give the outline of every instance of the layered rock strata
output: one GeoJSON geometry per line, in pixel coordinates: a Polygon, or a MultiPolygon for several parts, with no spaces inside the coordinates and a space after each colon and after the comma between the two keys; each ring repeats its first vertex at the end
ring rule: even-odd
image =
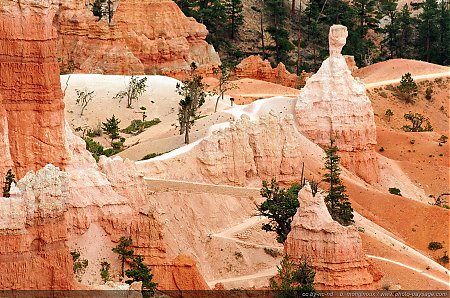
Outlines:
{"type": "Polygon", "coordinates": [[[343,26],[335,25],[330,28],[330,57],[323,62],[321,67],[317,73],[307,80],[305,87],[301,91],[296,106],[296,120],[299,130],[311,140],[322,147],[330,145],[330,139],[334,139],[339,149],[339,153],[343,165],[371,184],[379,180],[378,162],[374,148],[376,144],[376,129],[373,111],[369,98],[367,97],[364,84],[352,77],[345,60],[340,52],[345,42],[347,35],[347,29],[343,26]]]}
{"type": "Polygon", "coordinates": [[[31,1],[22,3],[17,1],[4,0],[0,7],[0,73],[0,143],[0,176],[4,176],[7,169],[12,167],[17,176],[22,177],[27,171],[39,169],[50,162],[60,167],[64,167],[67,162],[67,154],[64,144],[64,106],[59,81],[59,69],[56,52],[56,41],[57,33],[52,24],[53,14],[56,8],[50,1],[31,1]]]}
{"type": "Polygon", "coordinates": [[[309,74],[303,72],[300,77],[287,71],[286,67],[283,63],[279,63],[276,68],[272,68],[268,60],[263,60],[260,56],[254,55],[246,58],[241,61],[236,67],[235,71],[235,75],[239,78],[250,78],[269,82],[279,84],[285,86],[294,88],[298,88],[304,85],[307,77],[309,77],[309,74]]]}
{"type": "Polygon", "coordinates": [[[84,3],[71,0],[62,2],[55,21],[59,33],[58,52],[63,70],[90,73],[119,74],[170,74],[174,76],[179,76],[188,70],[191,62],[196,62],[204,72],[221,63],[219,57],[212,46],[205,41],[208,32],[205,26],[196,22],[193,18],[187,18],[172,0],[122,0],[118,2],[111,23],[105,18],[98,20],[84,3]]]}
{"type": "Polygon", "coordinates": [[[269,180],[273,178],[286,183],[300,180],[301,166],[303,158],[296,145],[302,136],[295,129],[293,117],[281,118],[268,114],[257,121],[251,121],[249,117],[244,115],[238,120],[231,123],[230,127],[215,131],[208,137],[202,140],[187,153],[178,155],[173,158],[163,159],[156,158],[152,161],[139,163],[139,169],[148,177],[155,177],[169,179],[235,185],[239,186],[255,184],[259,185],[261,180],[269,180]]]}
{"type": "Polygon", "coordinates": [[[324,202],[323,196],[319,193],[313,198],[310,186],[306,185],[299,193],[299,198],[300,206],[292,221],[291,230],[285,243],[285,253],[289,255],[291,259],[297,262],[301,259],[307,257],[311,262],[316,272],[315,281],[316,288],[324,290],[329,289],[338,290],[355,289],[374,289],[374,278],[371,273],[372,269],[366,258],[362,246],[362,241],[357,231],[353,226],[345,227],[334,221],[331,217],[324,202]]]}
{"type": "Polygon", "coordinates": [[[11,197],[7,198],[0,197],[0,262],[2,270],[0,270],[0,289],[71,289],[73,282],[72,259],[69,253],[69,249],[65,242],[68,238],[67,226],[63,215],[67,210],[66,203],[69,197],[68,188],[68,175],[52,165],[48,165],[34,174],[30,172],[18,182],[18,188],[12,186],[11,197]]]}

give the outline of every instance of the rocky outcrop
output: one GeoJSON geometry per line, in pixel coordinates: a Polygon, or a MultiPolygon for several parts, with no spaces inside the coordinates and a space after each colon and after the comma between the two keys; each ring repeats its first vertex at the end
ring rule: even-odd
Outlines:
{"type": "Polygon", "coordinates": [[[301,136],[296,130],[292,116],[281,119],[268,113],[257,121],[251,121],[249,117],[244,115],[238,120],[231,123],[230,127],[215,131],[211,135],[202,140],[188,152],[166,159],[156,159],[138,164],[139,169],[148,177],[155,177],[167,179],[225,184],[241,186],[254,184],[259,185],[261,180],[269,180],[275,177],[279,181],[288,183],[300,180],[302,154],[297,145],[301,136]]]}
{"type": "Polygon", "coordinates": [[[68,183],[67,174],[61,171],[52,165],[48,165],[34,174],[30,172],[18,182],[18,188],[13,187],[10,198],[0,198],[0,259],[1,266],[0,275],[0,289],[70,289],[72,285],[72,258],[69,253],[69,249],[65,243],[68,237],[67,228],[64,218],[68,196],[68,183]]]}
{"type": "MultiPolygon", "coordinates": [[[[315,285],[317,289],[328,290],[326,289],[339,290],[374,289],[374,276],[370,273],[373,271],[365,256],[362,246],[361,239],[354,226],[343,227],[332,219],[324,202],[323,196],[319,193],[313,198],[310,186],[306,185],[299,193],[299,198],[300,206],[292,221],[291,230],[285,243],[285,253],[289,255],[292,260],[297,261],[305,257],[309,258],[316,272],[315,281],[315,285]]],[[[380,279],[379,274],[375,278],[380,279]]]]}
{"type": "Polygon", "coordinates": [[[0,7],[0,72],[0,143],[0,177],[4,174],[9,167],[13,167],[17,176],[23,177],[27,171],[39,169],[48,163],[52,163],[60,167],[64,167],[67,161],[67,154],[64,144],[64,116],[63,112],[64,106],[59,81],[59,70],[56,53],[56,40],[57,32],[51,25],[54,12],[57,8],[51,1],[21,1],[5,0],[0,7]]]}
{"type": "Polygon", "coordinates": [[[345,27],[335,25],[330,28],[330,57],[324,61],[318,72],[307,80],[305,87],[301,91],[296,106],[296,120],[299,130],[311,140],[320,146],[324,147],[330,144],[330,139],[333,138],[339,149],[342,163],[346,168],[352,171],[369,183],[377,182],[379,178],[378,162],[374,148],[376,144],[376,129],[373,111],[369,98],[367,97],[364,84],[353,78],[347,66],[345,58],[339,53],[345,42],[347,32],[345,27]]]}
{"type": "Polygon", "coordinates": [[[220,64],[219,56],[212,47],[205,40],[208,33],[205,26],[196,22],[193,18],[187,18],[173,1],[167,0],[122,0],[118,2],[112,21],[109,24],[106,17],[99,21],[84,3],[73,0],[62,2],[55,21],[59,34],[58,53],[63,71],[111,74],[159,74],[166,73],[176,76],[188,69],[191,62],[195,62],[200,66],[200,70],[209,69],[214,65],[220,64]]]}
{"type": "Polygon", "coordinates": [[[263,60],[260,56],[254,55],[246,58],[241,61],[236,67],[235,71],[235,75],[239,78],[250,78],[274,83],[289,87],[295,88],[299,88],[304,85],[306,79],[309,75],[303,72],[300,77],[287,71],[286,67],[283,63],[279,63],[276,68],[272,68],[268,60],[263,60]]]}

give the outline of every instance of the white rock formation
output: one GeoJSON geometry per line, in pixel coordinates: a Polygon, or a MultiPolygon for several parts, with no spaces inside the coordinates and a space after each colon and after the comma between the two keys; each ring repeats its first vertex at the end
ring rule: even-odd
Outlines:
{"type": "Polygon", "coordinates": [[[312,141],[322,147],[329,145],[331,137],[336,140],[335,144],[339,147],[342,164],[368,182],[378,182],[378,166],[374,148],[376,144],[376,129],[373,111],[370,100],[367,96],[364,84],[352,77],[351,73],[347,66],[345,59],[340,52],[345,43],[347,32],[346,27],[339,25],[335,25],[330,28],[330,57],[324,61],[318,72],[307,80],[305,87],[301,91],[296,106],[296,122],[300,131],[312,141]]]}

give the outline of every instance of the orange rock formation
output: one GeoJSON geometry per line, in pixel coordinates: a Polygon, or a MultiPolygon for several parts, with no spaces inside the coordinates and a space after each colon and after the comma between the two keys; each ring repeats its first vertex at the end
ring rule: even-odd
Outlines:
{"type": "Polygon", "coordinates": [[[379,273],[375,275],[375,280],[371,272],[376,272],[368,262],[364,253],[360,236],[353,226],[345,227],[334,221],[331,217],[324,202],[323,195],[319,193],[313,198],[310,186],[306,185],[299,193],[299,198],[300,206],[291,224],[291,231],[288,235],[285,245],[285,251],[295,262],[307,255],[316,271],[315,282],[316,289],[325,289],[341,290],[350,289],[354,290],[359,289],[374,289],[375,282],[380,279],[379,273]]]}
{"type": "MultiPolygon", "coordinates": [[[[166,273],[161,281],[162,289],[182,289],[186,287],[200,289],[208,288],[194,263],[173,261],[167,258],[162,225],[154,215],[151,206],[145,203],[143,180],[130,161],[103,159],[98,166],[90,154],[86,151],[84,141],[74,135],[64,120],[62,96],[56,52],[56,31],[52,24],[57,7],[50,1],[28,1],[6,0],[0,8],[0,111],[0,176],[11,166],[20,179],[11,191],[11,198],[0,198],[0,289],[76,289],[70,252],[81,245],[87,248],[82,253],[91,265],[92,279],[99,279],[99,254],[109,252],[122,235],[132,235],[135,252],[144,256],[146,263],[158,269],[163,263],[166,273]],[[89,245],[86,239],[96,239],[95,245],[89,245]],[[39,169],[35,173],[27,171],[39,169]],[[62,171],[53,165],[61,166],[62,171]],[[183,281],[176,280],[175,276],[183,281]]],[[[117,256],[113,255],[109,261],[117,261],[117,256]]]]}
{"type": "Polygon", "coordinates": [[[30,4],[28,9],[22,9],[20,2],[3,0],[0,9],[0,73],[0,141],[0,176],[4,176],[7,169],[13,166],[15,174],[22,178],[27,171],[39,169],[50,162],[63,168],[67,161],[67,153],[64,146],[64,118],[62,94],[59,82],[59,70],[56,58],[56,30],[51,26],[52,20],[52,14],[41,11],[55,9],[48,2],[30,4]]]}
{"type": "Polygon", "coordinates": [[[55,21],[60,37],[58,43],[58,53],[63,70],[69,70],[73,68],[75,72],[114,74],[148,74],[167,73],[176,75],[178,71],[188,70],[191,62],[195,61],[199,66],[209,68],[220,63],[220,59],[212,46],[206,43],[205,39],[208,33],[205,26],[198,23],[192,18],[187,18],[173,1],[163,0],[123,0],[119,2],[110,25],[105,17],[99,21],[86,6],[78,1],[71,0],[61,5],[55,21]]]}
{"type": "Polygon", "coordinates": [[[287,71],[286,67],[283,63],[279,63],[276,68],[272,68],[268,60],[263,60],[260,56],[254,55],[246,58],[241,61],[236,67],[235,73],[238,78],[249,78],[261,80],[278,84],[285,86],[294,88],[298,88],[304,85],[306,77],[309,75],[303,72],[301,77],[300,77],[287,71]]]}

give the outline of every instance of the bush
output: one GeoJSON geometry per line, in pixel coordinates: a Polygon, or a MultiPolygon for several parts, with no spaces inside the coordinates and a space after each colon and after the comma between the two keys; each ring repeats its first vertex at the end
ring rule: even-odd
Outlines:
{"type": "Polygon", "coordinates": [[[437,242],[433,241],[428,244],[428,249],[433,251],[438,250],[443,248],[443,245],[439,242],[437,242]]]}
{"type": "MultiPolygon", "coordinates": [[[[272,291],[279,293],[279,297],[301,297],[306,295],[301,295],[300,293],[315,293],[314,283],[315,275],[315,271],[308,259],[302,258],[296,265],[286,254],[278,267],[277,265],[278,274],[278,278],[271,277],[270,282],[270,287],[272,291]]],[[[312,296],[308,294],[307,296],[312,296]]]]}
{"type": "Polygon", "coordinates": [[[109,273],[110,265],[107,261],[103,261],[102,263],[101,261],[101,266],[100,273],[102,281],[105,283],[110,280],[110,275],[109,273]]]}
{"type": "Polygon", "coordinates": [[[140,160],[147,160],[161,155],[165,153],[151,153],[146,155],[140,160]]]}
{"type": "Polygon", "coordinates": [[[378,150],[381,152],[384,152],[385,151],[384,147],[382,147],[378,150]]]}
{"type": "Polygon", "coordinates": [[[265,247],[264,250],[264,252],[274,258],[278,257],[279,255],[280,257],[280,252],[278,250],[270,248],[265,247]]]}
{"type": "Polygon", "coordinates": [[[438,138],[439,143],[446,143],[448,139],[448,137],[444,135],[441,135],[439,139],[438,138]]]}
{"type": "Polygon", "coordinates": [[[79,281],[81,281],[81,277],[84,273],[88,265],[88,260],[79,258],[81,257],[81,256],[80,252],[76,250],[70,252],[71,255],[73,260],[73,271],[79,281]]]}
{"type": "Polygon", "coordinates": [[[386,92],[382,91],[378,93],[380,94],[379,95],[383,97],[383,98],[387,98],[388,96],[386,92]]]}
{"type": "Polygon", "coordinates": [[[423,115],[418,113],[414,113],[414,114],[410,111],[409,113],[405,114],[404,115],[405,120],[406,120],[410,121],[412,125],[406,125],[402,127],[403,130],[407,132],[416,132],[433,131],[433,129],[430,122],[429,123],[429,118],[428,118],[423,115]],[[423,123],[426,123],[425,129],[422,125],[423,123]]]}
{"type": "Polygon", "coordinates": [[[155,118],[155,119],[148,121],[136,120],[132,120],[131,124],[126,128],[122,130],[121,131],[121,132],[129,134],[136,134],[136,135],[144,131],[144,129],[155,125],[161,122],[162,121],[158,118],[155,118]]]}
{"type": "Polygon", "coordinates": [[[101,123],[99,122],[95,128],[88,128],[85,133],[87,134],[85,135],[92,138],[96,137],[101,136],[103,132],[101,127],[101,123]]]}
{"type": "Polygon", "coordinates": [[[85,137],[84,140],[86,144],[86,148],[91,154],[98,163],[98,161],[100,156],[102,155],[106,155],[103,147],[100,143],[95,141],[90,137],[85,137]]]}
{"type": "Polygon", "coordinates": [[[410,139],[410,144],[415,144],[415,140],[413,138],[411,141],[410,139]]]}
{"type": "Polygon", "coordinates": [[[401,193],[400,189],[393,187],[395,188],[390,188],[388,189],[389,193],[399,196],[402,196],[401,193]]]}
{"type": "Polygon", "coordinates": [[[428,87],[425,92],[425,97],[427,100],[431,100],[432,98],[433,91],[431,87],[428,87]]]}
{"type": "Polygon", "coordinates": [[[439,262],[443,264],[448,264],[449,262],[449,256],[447,255],[447,251],[446,253],[445,251],[444,256],[443,256],[437,260],[439,261],[439,262]]]}

